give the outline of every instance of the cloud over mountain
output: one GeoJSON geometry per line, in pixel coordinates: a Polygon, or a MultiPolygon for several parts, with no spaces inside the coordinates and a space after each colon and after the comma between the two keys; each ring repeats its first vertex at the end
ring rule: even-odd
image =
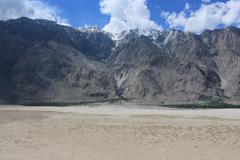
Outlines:
{"type": "Polygon", "coordinates": [[[143,30],[152,29],[161,29],[161,27],[157,25],[154,21],[150,20],[150,12],[148,9],[146,3],[148,2],[145,0],[101,0],[100,3],[100,9],[101,13],[106,14],[111,16],[110,21],[104,28],[104,30],[114,33],[118,33],[124,31],[124,30],[135,29],[143,30]]]}
{"type": "Polygon", "coordinates": [[[200,8],[194,11],[190,9],[192,8],[185,9],[179,13],[173,12],[172,13],[168,12],[162,12],[162,15],[166,20],[169,25],[170,28],[174,28],[196,33],[200,33],[204,31],[206,29],[214,29],[220,27],[227,27],[232,25],[240,27],[240,0],[230,0],[226,2],[222,2],[206,3],[202,4],[200,8]]]}
{"type": "Polygon", "coordinates": [[[26,17],[34,19],[45,19],[57,22],[58,23],[64,25],[68,25],[68,23],[66,19],[62,18],[58,15],[58,9],[55,7],[49,5],[40,0],[0,0],[0,20],[16,19],[17,18],[22,17],[26,17]]]}

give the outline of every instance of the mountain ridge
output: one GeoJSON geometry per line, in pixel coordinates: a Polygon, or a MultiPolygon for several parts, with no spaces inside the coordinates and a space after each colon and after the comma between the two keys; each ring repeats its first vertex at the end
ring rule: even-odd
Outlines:
{"type": "Polygon", "coordinates": [[[185,103],[207,102],[214,100],[218,100],[223,102],[236,103],[240,102],[240,29],[233,27],[229,27],[225,29],[207,30],[199,35],[175,30],[152,32],[152,35],[141,35],[135,30],[123,33],[122,39],[114,39],[109,33],[96,30],[92,32],[86,28],[86,31],[59,25],[53,22],[45,20],[33,20],[26,18],[6,21],[0,21],[0,88],[3,92],[0,95],[0,102],[17,104],[28,103],[70,102],[99,101],[110,99],[119,99],[123,98],[130,99],[134,102],[142,104],[185,103]]]}

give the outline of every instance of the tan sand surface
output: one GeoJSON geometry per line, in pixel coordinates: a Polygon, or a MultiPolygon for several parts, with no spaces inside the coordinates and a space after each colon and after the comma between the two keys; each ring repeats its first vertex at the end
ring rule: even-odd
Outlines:
{"type": "Polygon", "coordinates": [[[240,160],[240,110],[185,110],[163,109],[141,109],[134,107],[127,109],[127,107],[117,106],[81,107],[67,107],[63,108],[51,107],[32,107],[10,106],[0,106],[0,160],[240,160]]]}

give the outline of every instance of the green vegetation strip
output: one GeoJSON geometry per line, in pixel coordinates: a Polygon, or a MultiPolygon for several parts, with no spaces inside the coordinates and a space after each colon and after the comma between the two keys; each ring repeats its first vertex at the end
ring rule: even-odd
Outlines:
{"type": "Polygon", "coordinates": [[[173,108],[180,108],[185,109],[183,108],[190,109],[202,109],[200,108],[205,109],[238,109],[236,108],[240,109],[240,105],[231,104],[225,103],[201,103],[197,104],[177,104],[161,105],[161,106],[173,108]]]}
{"type": "Polygon", "coordinates": [[[71,106],[86,105],[90,104],[105,103],[114,103],[122,101],[127,101],[130,99],[124,98],[117,98],[115,99],[98,100],[92,101],[76,102],[40,102],[28,103],[24,103],[20,105],[29,106],[55,106],[60,107],[71,106]]]}

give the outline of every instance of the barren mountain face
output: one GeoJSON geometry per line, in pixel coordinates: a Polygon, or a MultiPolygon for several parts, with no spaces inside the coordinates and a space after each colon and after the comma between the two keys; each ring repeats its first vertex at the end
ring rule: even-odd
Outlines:
{"type": "Polygon", "coordinates": [[[133,30],[122,35],[120,39],[112,38],[112,35],[99,29],[83,30],[79,30],[69,27],[57,25],[56,23],[44,20],[33,20],[25,18],[21,18],[16,20],[0,21],[0,102],[17,104],[28,103],[51,103],[55,102],[62,103],[101,101],[112,99],[126,98],[141,104],[184,103],[203,102],[207,101],[218,100],[231,102],[240,101],[240,29],[231,27],[225,29],[210,31],[206,31],[200,35],[173,30],[165,31],[155,31],[148,35],[139,35],[137,31],[133,30]]]}

